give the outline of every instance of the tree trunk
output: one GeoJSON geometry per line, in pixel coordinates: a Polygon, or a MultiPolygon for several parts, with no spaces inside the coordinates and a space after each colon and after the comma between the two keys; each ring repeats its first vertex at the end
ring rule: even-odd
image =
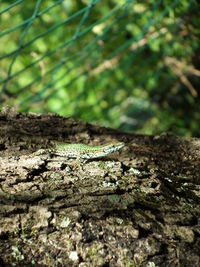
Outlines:
{"type": "Polygon", "coordinates": [[[64,118],[54,115],[46,115],[22,114],[6,109],[0,115],[0,266],[141,266],[171,266],[200,266],[200,181],[199,177],[200,169],[200,141],[194,138],[188,139],[165,134],[157,137],[119,133],[113,130],[90,125],[82,122],[64,118]],[[62,142],[71,143],[83,143],[93,145],[109,143],[114,140],[124,141],[126,145],[121,151],[105,158],[92,160],[75,165],[73,159],[68,160],[58,157],[52,157],[47,153],[40,155],[34,152],[41,148],[48,150],[56,143],[62,142]]]}

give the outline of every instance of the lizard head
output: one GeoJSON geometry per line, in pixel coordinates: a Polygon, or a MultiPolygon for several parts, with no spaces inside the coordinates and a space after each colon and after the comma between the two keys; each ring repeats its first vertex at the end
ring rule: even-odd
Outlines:
{"type": "Polygon", "coordinates": [[[120,150],[123,146],[124,147],[125,144],[122,142],[113,142],[113,143],[105,145],[103,149],[104,152],[109,154],[110,153],[120,150]]]}

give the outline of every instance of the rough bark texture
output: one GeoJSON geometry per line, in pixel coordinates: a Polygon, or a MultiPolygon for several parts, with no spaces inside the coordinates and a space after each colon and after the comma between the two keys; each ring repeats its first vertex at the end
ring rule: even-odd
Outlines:
{"type": "Polygon", "coordinates": [[[199,176],[200,166],[200,141],[196,139],[186,139],[170,135],[162,135],[158,137],[124,134],[112,130],[89,125],[85,123],[52,115],[40,116],[32,114],[27,115],[16,113],[11,110],[4,110],[0,115],[0,266],[135,266],[200,266],[200,180],[199,176]],[[113,140],[125,141],[126,145],[122,151],[104,159],[92,160],[78,166],[74,165],[74,160],[64,160],[60,158],[50,158],[48,154],[38,156],[32,153],[40,148],[48,148],[61,141],[72,143],[79,142],[90,144],[103,144],[113,140]]]}

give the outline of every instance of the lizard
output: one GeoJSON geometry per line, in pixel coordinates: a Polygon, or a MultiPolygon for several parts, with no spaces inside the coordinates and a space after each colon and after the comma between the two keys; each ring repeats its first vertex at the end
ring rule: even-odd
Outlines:
{"type": "MultiPolygon", "coordinates": [[[[81,159],[85,160],[105,157],[110,154],[114,152],[119,151],[125,144],[121,142],[114,141],[114,142],[108,144],[96,146],[91,146],[84,144],[78,143],[74,144],[62,143],[56,144],[55,148],[50,149],[49,151],[51,155],[56,156],[63,157],[69,159],[73,158],[78,160],[77,161],[81,159]]],[[[34,154],[38,155],[46,153],[45,149],[41,149],[37,151],[34,154]]]]}
{"type": "Polygon", "coordinates": [[[58,144],[57,143],[56,148],[53,152],[54,155],[68,158],[83,159],[92,159],[104,157],[112,153],[120,150],[125,144],[122,142],[114,142],[108,144],[96,146],[92,146],[76,143],[78,144],[58,144]]]}

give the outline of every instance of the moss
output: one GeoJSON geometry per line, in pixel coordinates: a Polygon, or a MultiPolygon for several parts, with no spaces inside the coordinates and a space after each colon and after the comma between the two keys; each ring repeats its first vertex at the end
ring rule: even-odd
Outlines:
{"type": "Polygon", "coordinates": [[[120,199],[120,196],[116,194],[112,194],[114,195],[109,195],[108,198],[109,201],[114,204],[119,203],[120,199]]]}
{"type": "Polygon", "coordinates": [[[98,254],[98,251],[96,247],[94,246],[93,245],[90,249],[89,251],[88,249],[88,257],[93,257],[98,254]]]}
{"type": "Polygon", "coordinates": [[[99,163],[99,167],[104,170],[105,168],[105,162],[104,161],[100,161],[99,163]]]}
{"type": "Polygon", "coordinates": [[[117,219],[116,217],[116,220],[117,224],[121,225],[125,222],[124,221],[123,219],[118,217],[117,219]]]}
{"type": "Polygon", "coordinates": [[[15,262],[18,262],[24,261],[24,256],[20,250],[20,248],[17,244],[16,246],[12,246],[12,254],[13,258],[17,261],[15,262]]]}

